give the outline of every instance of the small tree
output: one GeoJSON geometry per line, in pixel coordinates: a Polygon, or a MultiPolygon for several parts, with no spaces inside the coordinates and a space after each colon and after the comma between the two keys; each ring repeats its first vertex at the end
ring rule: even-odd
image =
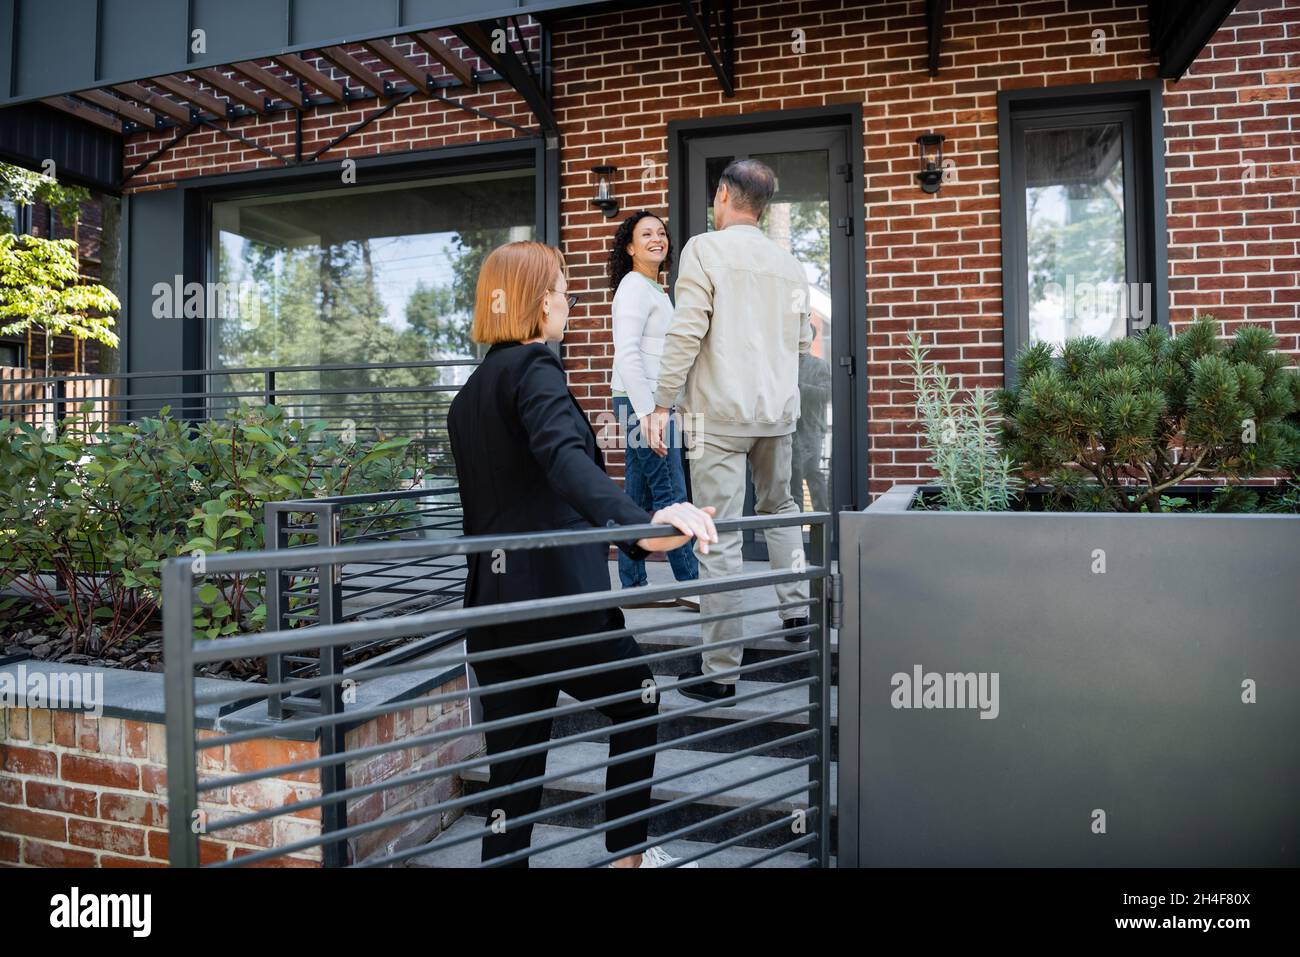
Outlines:
{"type": "MultiPolygon", "coordinates": [[[[54,336],[69,335],[81,339],[93,339],[111,347],[117,346],[113,315],[121,309],[119,299],[105,286],[81,281],[78,243],[73,239],[56,240],[12,233],[10,227],[0,230],[0,335],[24,334],[33,327],[43,330],[46,338],[44,375],[51,375],[51,343],[54,336]]],[[[0,194],[23,207],[39,200],[55,208],[62,218],[76,220],[81,202],[90,196],[85,189],[63,186],[44,176],[7,164],[0,164],[0,194]]]]}
{"type": "Polygon", "coordinates": [[[44,375],[51,375],[51,342],[54,336],[69,335],[83,339],[93,339],[112,347],[118,346],[118,337],[112,330],[114,320],[111,314],[120,310],[120,302],[112,292],[102,285],[81,283],[76,241],[72,240],[53,240],[8,234],[0,237],[0,335],[21,334],[34,327],[44,330],[46,343],[44,375]]]}
{"type": "Polygon", "coordinates": [[[1236,479],[1294,467],[1300,459],[1300,430],[1286,420],[1300,405],[1300,381],[1285,357],[1275,352],[1276,338],[1266,327],[1241,326],[1230,343],[1217,338],[1218,327],[1211,316],[1202,316],[1175,338],[1156,326],[1136,336],[1105,342],[1089,337],[1066,341],[1058,355],[1047,342],[1028,346],[1017,360],[1018,384],[999,393],[1006,448],[1029,476],[1045,484],[1061,504],[1084,509],[1123,511],[1159,510],[1160,496],[1171,487],[1196,477],[1217,476],[1236,479]]]}

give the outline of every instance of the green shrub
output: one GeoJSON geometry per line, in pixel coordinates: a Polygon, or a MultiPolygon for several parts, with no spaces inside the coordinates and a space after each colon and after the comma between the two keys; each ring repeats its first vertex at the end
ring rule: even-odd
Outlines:
{"type": "MultiPolygon", "coordinates": [[[[87,428],[85,416],[69,416],[53,436],[26,423],[0,421],[0,585],[16,588],[74,636],[74,649],[101,652],[137,634],[152,621],[161,606],[159,568],[166,557],[261,549],[263,545],[263,506],[265,502],[392,489],[408,485],[417,474],[404,457],[409,439],[384,440],[365,446],[345,442],[319,422],[286,421],[280,408],[240,406],[225,420],[209,420],[195,427],[162,414],[128,425],[87,428]]],[[[211,576],[200,589],[195,611],[196,633],[210,637],[261,628],[266,616],[262,575],[211,576]]]]}
{"type": "Polygon", "coordinates": [[[929,362],[918,335],[909,336],[910,365],[917,398],[917,408],[930,456],[929,463],[939,474],[940,504],[946,510],[983,511],[1008,509],[1021,487],[1009,457],[1002,453],[992,397],[983,387],[972,391],[969,403],[960,401],[959,392],[948,375],[937,363],[929,362]]]}
{"type": "Polygon", "coordinates": [[[1160,510],[1162,495],[1171,487],[1198,477],[1245,478],[1295,468],[1300,461],[1300,431],[1288,419],[1300,406],[1300,376],[1286,368],[1289,360],[1275,351],[1276,337],[1265,327],[1241,326],[1230,343],[1219,339],[1213,317],[1201,316],[1175,338],[1154,327],[1132,337],[1105,342],[1089,337],[1067,341],[1057,355],[1049,343],[1032,344],[1017,358],[1018,383],[999,392],[1006,448],[1027,476],[1047,486],[1056,507],[1119,511],[1160,510]]]}

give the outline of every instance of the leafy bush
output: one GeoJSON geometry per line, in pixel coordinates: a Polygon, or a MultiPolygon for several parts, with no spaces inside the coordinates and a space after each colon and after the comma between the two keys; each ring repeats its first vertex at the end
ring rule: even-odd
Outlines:
{"type": "Polygon", "coordinates": [[[960,401],[959,392],[948,375],[937,363],[929,362],[919,337],[913,333],[909,338],[910,364],[917,396],[917,406],[930,455],[929,463],[939,474],[941,507],[948,510],[983,511],[1008,509],[1022,485],[1015,476],[1011,460],[1001,451],[992,395],[982,388],[975,388],[968,403],[960,401]]]}
{"type": "MultiPolygon", "coordinates": [[[[20,591],[72,634],[76,650],[102,651],[139,633],[153,619],[160,607],[159,570],[164,558],[185,554],[257,550],[263,546],[263,506],[265,502],[392,489],[409,485],[416,472],[404,461],[409,439],[384,440],[365,447],[343,441],[320,422],[287,421],[280,408],[240,406],[226,418],[192,426],[172,418],[165,407],[159,416],[128,425],[87,428],[85,416],[69,416],[53,436],[28,424],[0,420],[0,584],[20,591]]],[[[196,632],[209,637],[262,628],[265,618],[262,574],[212,577],[200,589],[195,615],[196,632]]]]}
{"type": "Polygon", "coordinates": [[[1295,468],[1300,461],[1300,431],[1288,419],[1300,406],[1300,376],[1286,368],[1289,360],[1275,351],[1276,339],[1270,329],[1242,325],[1229,343],[1217,338],[1218,327],[1211,316],[1202,316],[1175,337],[1155,326],[1136,336],[1105,342],[1089,337],[1066,341],[1058,356],[1049,343],[1033,343],[1017,359],[1018,383],[999,392],[1006,448],[1028,476],[1045,484],[1056,507],[1118,511],[1160,510],[1163,492],[1180,483],[1207,475],[1237,479],[1295,468]]]}

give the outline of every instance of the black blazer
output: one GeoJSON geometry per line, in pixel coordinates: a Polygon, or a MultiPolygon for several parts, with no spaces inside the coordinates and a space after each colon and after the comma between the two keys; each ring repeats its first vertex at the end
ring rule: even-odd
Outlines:
{"type": "MultiPolygon", "coordinates": [[[[592,425],[568,389],[563,365],[549,348],[542,343],[501,342],[493,345],[451,403],[449,415],[450,443],[457,471],[466,536],[648,523],[651,517],[608,476],[592,425]]],[[[491,552],[468,556],[465,607],[610,589],[607,543],[507,552],[494,562],[491,552]]],[[[622,612],[613,609],[469,630],[470,647],[490,647],[625,626],[622,612]]],[[[630,557],[641,559],[649,553],[631,540],[618,545],[630,557]]]]}

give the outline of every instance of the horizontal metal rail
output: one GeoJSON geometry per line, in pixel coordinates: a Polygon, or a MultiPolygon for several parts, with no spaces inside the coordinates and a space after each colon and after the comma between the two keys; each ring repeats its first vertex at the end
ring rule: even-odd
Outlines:
{"type": "MultiPolygon", "coordinates": [[[[682,625],[659,622],[498,646],[447,646],[445,636],[474,635],[477,629],[617,608],[626,595],[604,591],[472,607],[453,606],[342,620],[343,568],[401,569],[378,585],[361,582],[369,597],[386,585],[440,574],[469,555],[615,543],[677,534],[667,526],[647,525],[496,535],[424,538],[337,542],[342,509],[383,506],[382,494],[275,504],[279,516],[312,513],[318,521],[291,527],[321,543],[169,561],[163,565],[171,855],[177,866],[198,866],[199,841],[239,845],[214,867],[271,863],[288,855],[319,857],[324,866],[393,866],[427,856],[435,863],[463,844],[519,833],[484,866],[513,865],[603,833],[645,834],[644,839],[624,837],[587,863],[597,867],[668,841],[702,840],[678,865],[743,848],[745,867],[799,850],[815,865],[827,865],[830,852],[830,691],[832,647],[828,625],[828,514],[795,512],[718,521],[723,536],[790,526],[808,528],[814,562],[801,555],[785,568],[636,589],[639,600],[784,587],[794,599],[740,603],[735,617],[808,615],[796,630],[764,624],[714,646],[749,649],[742,664],[694,678],[675,675],[670,662],[693,655],[688,645],[645,650],[635,659],[576,658],[568,665],[528,668],[529,656],[573,654],[632,636],[651,642],[682,625]],[[269,632],[197,641],[189,618],[200,578],[250,572],[311,579],[320,595],[297,590],[321,609],[315,622],[268,618],[269,632]],[[199,776],[200,756],[270,736],[307,737],[320,743],[314,754],[296,761],[199,776]],[[320,792],[285,806],[203,813],[202,797],[220,789],[289,776],[320,781],[320,792]],[[272,723],[196,734],[197,707],[250,701],[294,702],[295,712],[272,723]],[[250,656],[282,662],[265,685],[196,693],[195,666],[250,656]],[[403,721],[412,708],[427,708],[455,719],[348,746],[347,731],[381,720],[403,721]],[[395,678],[432,681],[421,694],[344,705],[342,687],[395,678]],[[664,696],[705,682],[762,679],[739,688],[729,706],[753,712],[723,712],[714,701],[661,704],[664,696]],[[340,655],[348,647],[376,648],[414,638],[425,643],[417,660],[386,659],[376,667],[345,666],[340,655]],[[556,700],[467,721],[478,701],[576,687],[575,700],[556,700]],[[319,812],[319,832],[300,837],[273,827],[271,846],[247,846],[247,835],[297,810],[298,831],[319,812]],[[581,746],[565,764],[501,783],[496,774],[506,763],[534,761],[581,746]],[[561,733],[485,752],[486,735],[523,731],[542,722],[561,733]],[[516,676],[486,684],[463,683],[486,663],[508,661],[516,676]],[[571,785],[601,772],[631,775],[627,783],[591,793],[571,785]],[[557,820],[577,829],[527,846],[525,828],[557,820]],[[403,770],[348,782],[352,769],[388,767],[395,757],[403,770]],[[408,846],[382,848],[394,833],[427,835],[408,846]],[[445,832],[465,814],[480,814],[485,823],[445,832]],[[807,635],[810,643],[763,650],[770,642],[807,635]],[[626,684],[631,665],[650,670],[646,683],[626,684]],[[597,825],[592,817],[601,804],[623,808],[597,825]],[[559,799],[529,809],[546,788],[558,788],[559,799]],[[290,673],[288,662],[316,663],[311,673],[290,673]],[[604,740],[638,744],[605,753],[604,740]],[[371,809],[358,821],[347,816],[362,806],[371,809]],[[619,714],[611,726],[594,713],[619,714]],[[655,766],[667,754],[675,764],[655,766]]],[[[414,488],[399,494],[408,503],[446,490],[414,488]]],[[[730,617],[726,612],[691,616],[703,625],[730,617]]],[[[445,581],[420,583],[437,593],[445,581]]]]}
{"type": "MultiPolygon", "coordinates": [[[[314,623],[334,623],[425,607],[442,607],[462,601],[464,586],[464,565],[458,556],[432,556],[375,564],[300,569],[297,573],[276,570],[267,577],[268,623],[277,630],[314,623]]],[[[458,485],[454,482],[428,487],[268,503],[265,507],[265,547],[302,551],[308,546],[291,544],[295,538],[314,537],[318,546],[350,545],[401,538],[459,535],[463,529],[458,485]],[[315,517],[311,524],[296,520],[304,515],[315,517]]],[[[463,638],[463,632],[452,629],[433,638],[407,639],[395,648],[390,640],[364,638],[338,651],[331,670],[341,672],[381,652],[386,663],[420,654],[463,638]]],[[[279,653],[266,659],[268,683],[277,684],[282,677],[303,678],[321,670],[321,656],[279,653]]],[[[267,701],[270,714],[274,719],[304,708],[320,711],[319,691],[315,699],[276,694],[267,701]]]]}
{"type": "Polygon", "coordinates": [[[328,363],[304,366],[242,367],[120,373],[41,375],[19,378],[0,377],[0,420],[16,420],[39,428],[58,427],[76,415],[81,421],[80,427],[93,436],[101,428],[158,416],[165,405],[176,419],[193,422],[219,418],[240,405],[273,405],[283,408],[288,418],[324,423],[323,435],[353,430],[359,436],[409,437],[416,448],[423,449],[430,465],[452,475],[447,429],[447,412],[454,393],[460,389],[458,370],[476,367],[477,358],[368,363],[328,363]]]}

